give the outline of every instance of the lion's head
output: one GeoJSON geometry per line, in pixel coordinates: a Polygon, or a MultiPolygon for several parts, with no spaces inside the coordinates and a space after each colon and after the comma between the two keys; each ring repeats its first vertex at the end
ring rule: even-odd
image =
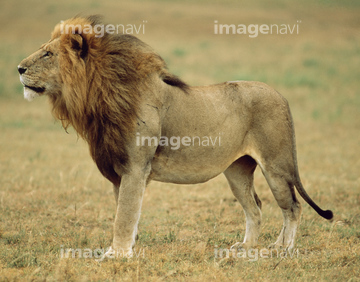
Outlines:
{"type": "Polygon", "coordinates": [[[60,93],[61,89],[61,84],[59,80],[59,66],[58,59],[59,39],[43,44],[40,49],[20,63],[18,70],[20,74],[20,80],[24,86],[24,97],[30,101],[40,95],[55,93],[60,93]]]}
{"type": "Polygon", "coordinates": [[[24,95],[26,99],[31,100],[37,96],[48,95],[53,105],[53,112],[56,118],[60,119],[64,125],[73,125],[78,133],[83,136],[88,125],[86,120],[89,116],[94,117],[107,106],[118,106],[118,110],[110,108],[111,112],[126,111],[131,113],[127,120],[136,114],[136,109],[139,102],[140,89],[152,80],[154,73],[166,83],[186,90],[187,85],[175,76],[169,73],[163,60],[145,43],[131,35],[113,34],[105,33],[100,36],[96,31],[96,26],[101,24],[98,16],[92,16],[85,18],[77,17],[64,21],[57,25],[52,33],[50,41],[42,45],[39,50],[22,61],[19,65],[20,80],[24,86],[24,95]],[[112,100],[111,105],[106,102],[112,100]]]}

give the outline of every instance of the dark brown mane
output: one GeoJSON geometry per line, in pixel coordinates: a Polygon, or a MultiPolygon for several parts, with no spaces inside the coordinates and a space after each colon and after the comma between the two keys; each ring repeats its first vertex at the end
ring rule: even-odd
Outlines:
{"type": "Polygon", "coordinates": [[[114,172],[114,166],[125,172],[128,159],[126,144],[134,134],[140,103],[140,92],[147,84],[151,74],[158,73],[159,77],[166,83],[186,91],[188,86],[178,78],[168,72],[165,62],[147,45],[132,35],[123,35],[105,34],[99,38],[94,32],[83,32],[86,26],[100,24],[98,17],[92,16],[87,18],[77,17],[66,21],[56,26],[52,34],[51,40],[60,38],[60,44],[58,56],[60,77],[63,84],[62,93],[50,96],[54,116],[60,120],[65,128],[73,126],[77,133],[89,143],[91,154],[103,175],[115,184],[120,182],[119,176],[114,172]],[[70,33],[63,32],[66,25],[75,27],[70,33]]]}

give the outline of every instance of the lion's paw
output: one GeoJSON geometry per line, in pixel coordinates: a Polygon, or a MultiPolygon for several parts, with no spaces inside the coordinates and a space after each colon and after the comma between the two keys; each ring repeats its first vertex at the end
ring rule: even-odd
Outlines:
{"type": "Polygon", "coordinates": [[[248,250],[254,247],[254,245],[249,243],[245,243],[238,242],[236,243],[230,247],[230,250],[237,249],[243,249],[248,250]]]}
{"type": "Polygon", "coordinates": [[[281,251],[285,251],[290,250],[294,247],[289,246],[285,246],[282,244],[277,243],[273,243],[269,245],[268,248],[269,249],[273,249],[281,251]]]}
{"type": "Polygon", "coordinates": [[[101,258],[97,259],[97,262],[101,262],[108,259],[127,258],[131,258],[133,257],[133,253],[132,249],[125,251],[124,250],[120,248],[115,250],[115,249],[110,246],[108,249],[101,258]]]}

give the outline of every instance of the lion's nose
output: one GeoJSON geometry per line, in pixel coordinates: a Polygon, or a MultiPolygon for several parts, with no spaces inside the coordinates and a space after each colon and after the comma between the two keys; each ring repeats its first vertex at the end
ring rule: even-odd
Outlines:
{"type": "Polygon", "coordinates": [[[20,75],[26,72],[27,68],[19,66],[18,67],[18,71],[20,75]]]}

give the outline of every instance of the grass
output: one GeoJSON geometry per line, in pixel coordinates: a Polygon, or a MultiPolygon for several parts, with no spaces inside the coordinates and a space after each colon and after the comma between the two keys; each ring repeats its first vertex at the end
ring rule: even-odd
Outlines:
{"type": "MultiPolygon", "coordinates": [[[[204,3],[187,1],[185,6],[181,1],[128,2],[124,5],[113,1],[91,2],[79,1],[75,4],[68,0],[60,2],[52,1],[43,2],[37,1],[15,5],[10,1],[3,3],[0,18],[7,23],[7,28],[0,30],[2,40],[0,51],[0,280],[8,281],[19,280],[151,280],[211,281],[224,280],[313,280],[358,281],[360,276],[360,222],[359,133],[360,86],[359,77],[360,49],[358,13],[360,7],[353,1],[330,1],[289,3],[285,1],[270,2],[266,0],[240,5],[236,1],[228,0],[221,5],[214,1],[204,3]],[[335,218],[331,223],[322,219],[302,200],[303,214],[296,245],[298,252],[296,256],[251,259],[254,254],[248,254],[244,257],[217,258],[215,254],[216,250],[229,248],[233,243],[244,240],[245,220],[241,207],[234,199],[224,177],[220,176],[204,184],[183,186],[151,182],[145,193],[135,258],[110,259],[100,263],[95,260],[96,255],[111,244],[115,205],[110,183],[101,176],[89,155],[87,146],[71,129],[67,135],[58,122],[54,122],[46,98],[38,99],[31,103],[24,101],[16,67],[20,61],[49,39],[49,33],[57,22],[81,12],[85,14],[101,13],[109,23],[137,23],[147,20],[146,33],[138,36],[153,47],[167,61],[170,70],[192,85],[208,84],[237,79],[263,81],[274,87],[288,99],[294,116],[297,138],[299,167],[304,186],[315,201],[323,207],[334,210],[335,218]],[[245,24],[257,23],[294,24],[299,18],[302,22],[299,35],[293,36],[264,35],[254,38],[238,35],[213,35],[214,20],[224,23],[245,24]],[[61,258],[61,252],[69,248],[99,250],[89,258],[61,258]]],[[[263,203],[263,225],[258,248],[263,249],[276,240],[282,224],[282,215],[261,173],[256,170],[255,183],[257,192],[263,203]]]]}

